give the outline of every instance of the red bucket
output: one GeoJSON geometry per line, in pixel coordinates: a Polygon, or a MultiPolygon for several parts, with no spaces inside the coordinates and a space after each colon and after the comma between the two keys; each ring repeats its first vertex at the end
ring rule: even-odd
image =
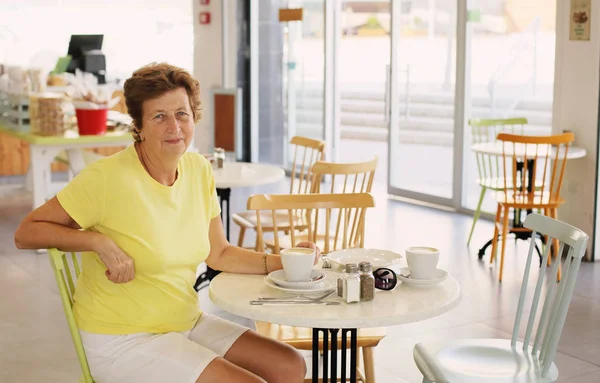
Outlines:
{"type": "Polygon", "coordinates": [[[107,127],[107,115],[108,109],[75,109],[76,113],[77,121],[78,125],[79,135],[101,135],[106,133],[107,127]]]}

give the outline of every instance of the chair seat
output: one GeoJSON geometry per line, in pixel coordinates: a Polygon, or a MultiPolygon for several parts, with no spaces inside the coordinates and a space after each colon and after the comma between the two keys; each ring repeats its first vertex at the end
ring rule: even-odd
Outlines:
{"type": "MultiPolygon", "coordinates": [[[[265,322],[256,321],[256,329],[258,333],[269,338],[288,344],[297,349],[306,350],[312,350],[312,329],[308,328],[282,325],[265,322]]],[[[370,328],[366,329],[358,329],[357,338],[357,347],[376,347],[382,339],[386,336],[386,332],[385,328],[370,328]]],[[[341,349],[341,337],[338,337],[338,349],[341,349]]],[[[319,343],[319,349],[322,350],[323,344],[321,339],[319,343]]],[[[347,347],[350,348],[350,342],[348,337],[347,347]]]]}
{"type": "Polygon", "coordinates": [[[557,207],[564,204],[565,200],[563,198],[552,196],[552,198],[546,193],[537,192],[533,193],[514,196],[510,193],[506,194],[503,192],[497,192],[495,197],[497,202],[500,204],[507,205],[510,207],[520,208],[537,207],[543,208],[544,207],[557,207]]]}
{"type": "MultiPolygon", "coordinates": [[[[496,190],[504,190],[505,186],[505,182],[503,177],[488,177],[484,178],[478,178],[476,181],[478,184],[489,189],[496,190]]],[[[513,179],[506,179],[506,188],[513,188],[513,179]]],[[[545,184],[540,180],[536,180],[535,185],[536,190],[540,188],[545,184]]],[[[516,186],[519,188],[521,187],[521,182],[519,179],[516,186]]]]}
{"type": "Polygon", "coordinates": [[[554,382],[558,377],[558,370],[553,363],[546,377],[541,377],[541,363],[528,352],[522,351],[522,343],[518,342],[515,348],[511,348],[511,341],[507,339],[460,339],[444,343],[440,342],[429,344],[417,344],[413,350],[414,361],[421,372],[426,378],[435,383],[452,383],[456,382],[465,383],[527,383],[534,382],[539,383],[554,382]]]}
{"type": "MultiPolygon", "coordinates": [[[[246,211],[246,212],[235,213],[232,216],[233,221],[237,224],[248,229],[256,229],[257,225],[257,218],[255,212],[246,211]]],[[[280,212],[276,212],[275,218],[278,230],[290,230],[289,214],[286,210],[280,212]]],[[[263,231],[273,231],[274,224],[271,212],[264,211],[260,213],[261,215],[261,227],[263,231]]],[[[294,217],[294,228],[298,230],[304,230],[307,226],[304,217],[294,217]]]]}

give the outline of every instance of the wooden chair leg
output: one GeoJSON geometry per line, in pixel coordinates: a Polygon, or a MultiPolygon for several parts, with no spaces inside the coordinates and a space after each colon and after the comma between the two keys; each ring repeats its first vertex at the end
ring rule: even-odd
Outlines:
{"type": "Polygon", "coordinates": [[[502,247],[500,263],[499,280],[501,283],[503,274],[503,269],[505,254],[507,240],[509,221],[509,207],[505,207],[504,209],[504,213],[502,229],[502,247]]]}
{"type": "Polygon", "coordinates": [[[363,347],[364,366],[364,370],[366,379],[365,383],[375,383],[374,357],[374,347],[363,347]]]}
{"type": "Polygon", "coordinates": [[[240,229],[238,238],[238,242],[237,246],[239,247],[243,247],[243,243],[245,235],[246,228],[242,226],[240,226],[240,229]]]}
{"type": "Polygon", "coordinates": [[[500,221],[500,217],[502,210],[502,206],[498,203],[497,211],[495,219],[494,228],[494,233],[492,241],[492,250],[490,258],[490,265],[494,260],[496,255],[497,249],[499,231],[498,224],[500,221]]]}
{"type": "MultiPolygon", "coordinates": [[[[554,257],[555,262],[559,262],[557,279],[560,283],[562,271],[561,268],[561,258],[562,254],[559,254],[559,241],[556,239],[554,239],[553,247],[554,257]]],[[[552,208],[554,209],[550,209],[551,214],[551,218],[558,219],[557,210],[556,208],[552,208]]]]}

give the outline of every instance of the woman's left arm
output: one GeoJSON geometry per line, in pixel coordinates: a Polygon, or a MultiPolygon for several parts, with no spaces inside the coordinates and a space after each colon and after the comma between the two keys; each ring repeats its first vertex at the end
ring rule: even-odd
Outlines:
{"type": "MultiPolygon", "coordinates": [[[[268,254],[265,259],[265,253],[257,252],[232,245],[227,241],[220,216],[217,216],[210,221],[209,237],[211,250],[208,257],[205,261],[207,265],[213,269],[232,273],[249,274],[265,274],[282,268],[281,260],[279,255],[268,254]],[[266,271],[265,268],[265,262],[266,260],[266,271]]],[[[315,248],[317,255],[315,258],[315,264],[320,259],[320,250],[311,242],[301,242],[295,246],[300,247],[315,248]]]]}

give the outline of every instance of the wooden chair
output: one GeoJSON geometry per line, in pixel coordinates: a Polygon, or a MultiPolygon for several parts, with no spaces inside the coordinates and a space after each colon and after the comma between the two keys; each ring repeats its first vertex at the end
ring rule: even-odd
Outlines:
{"type": "Polygon", "coordinates": [[[76,282],[79,277],[81,268],[75,253],[70,254],[74,274],[72,273],[66,253],[55,249],[49,249],[50,262],[55,275],[60,296],[67,321],[78,359],[82,372],[79,383],[94,383],[92,378],[80,335],[74,316],[72,308],[76,282]]]}
{"type": "MultiPolygon", "coordinates": [[[[313,177],[311,193],[370,193],[372,186],[376,169],[377,168],[378,158],[375,156],[372,160],[354,163],[335,163],[319,161],[314,164],[311,171],[313,177]]],[[[317,244],[325,254],[338,249],[342,241],[329,243],[327,247],[322,238],[318,238],[317,244]]],[[[279,237],[279,247],[284,249],[292,246],[291,236],[288,234],[279,237]]],[[[296,211],[297,216],[296,222],[305,224],[304,220],[305,216],[301,211],[296,211]]],[[[273,240],[265,240],[266,249],[275,250],[275,245],[273,240]]],[[[300,241],[307,240],[308,233],[296,233],[296,239],[300,241]]]]}
{"type": "MultiPolygon", "coordinates": [[[[312,176],[310,169],[316,161],[322,161],[324,158],[325,142],[305,137],[295,136],[289,141],[294,150],[294,156],[291,173],[290,194],[305,194],[311,192],[312,176]]],[[[237,246],[243,247],[246,230],[251,229],[256,231],[256,218],[254,213],[246,211],[241,213],[236,213],[232,215],[232,219],[240,228],[237,246]]],[[[278,212],[274,217],[268,216],[263,217],[263,232],[268,232],[273,231],[274,222],[269,222],[270,219],[274,219],[281,230],[286,230],[286,224],[290,220],[286,212],[278,212]]],[[[301,221],[296,221],[295,224],[296,229],[301,229],[305,227],[301,221]]],[[[255,243],[255,249],[258,249],[258,243],[255,243]]]]}
{"type": "MultiPolygon", "coordinates": [[[[502,249],[499,276],[499,280],[502,281],[504,259],[506,246],[506,239],[509,229],[509,210],[531,210],[535,209],[542,211],[544,215],[557,219],[557,208],[565,202],[560,195],[566,163],[569,145],[575,140],[572,132],[553,136],[524,136],[501,133],[497,137],[503,144],[502,162],[504,183],[502,190],[497,193],[496,198],[498,204],[495,221],[495,226],[490,263],[495,259],[498,243],[498,234],[502,228],[502,249]],[[510,179],[520,181],[510,183],[510,179]],[[532,187],[531,182],[539,187],[532,187]]],[[[513,227],[510,232],[531,231],[525,227],[513,227]]],[[[558,256],[558,243],[553,245],[555,258],[558,256]]]]}
{"type": "MultiPolygon", "coordinates": [[[[365,217],[366,209],[374,206],[374,198],[368,193],[353,193],[337,194],[273,195],[259,195],[251,196],[248,201],[248,209],[255,212],[257,221],[258,251],[264,251],[265,246],[263,238],[262,217],[270,213],[273,217],[279,209],[288,211],[289,226],[291,240],[294,244],[303,240],[309,240],[317,243],[322,238],[326,244],[331,243],[331,238],[339,239],[340,248],[357,247],[363,247],[364,243],[365,217]],[[295,211],[302,211],[305,215],[308,235],[299,239],[294,223],[295,211]],[[332,231],[332,226],[337,228],[332,231]]],[[[262,335],[281,341],[301,350],[312,350],[312,329],[280,325],[263,322],[256,322],[257,331],[262,335]]],[[[358,330],[357,343],[363,354],[364,362],[364,374],[360,370],[356,373],[362,382],[375,383],[373,356],[374,349],[385,335],[385,329],[379,328],[358,330]]],[[[275,243],[274,252],[278,253],[280,248],[277,234],[273,243],[275,243]]],[[[275,222],[273,230],[276,234],[279,229],[276,219],[267,222],[275,222]]],[[[338,340],[338,349],[341,348],[341,340],[338,340]]]]}
{"type": "Polygon", "coordinates": [[[530,243],[511,339],[461,339],[416,345],[413,350],[414,361],[424,377],[423,383],[459,382],[464,383],[497,382],[529,382],[544,383],[556,381],[559,373],[554,361],[583,256],[585,252],[589,237],[582,231],[567,224],[545,216],[534,213],[526,217],[524,225],[527,229],[546,236],[560,243],[559,254],[567,253],[563,266],[565,277],[559,282],[557,276],[559,271],[560,259],[553,266],[551,272],[547,273],[547,259],[549,259],[550,247],[546,247],[541,268],[539,269],[535,289],[532,294],[527,291],[533,261],[534,241],[530,243]],[[523,341],[520,341],[520,325],[523,318],[523,312],[529,312],[524,334],[523,341]],[[530,306],[525,303],[526,299],[531,299],[530,306]]]}
{"type": "MultiPolygon", "coordinates": [[[[475,210],[472,224],[467,243],[468,247],[471,241],[475,226],[480,216],[482,204],[487,190],[499,191],[503,189],[504,183],[501,172],[500,159],[498,156],[492,156],[488,154],[480,153],[475,153],[477,163],[478,177],[475,182],[480,185],[481,189],[480,195],[477,206],[475,210]]],[[[473,119],[468,122],[471,128],[473,144],[489,143],[493,143],[497,141],[497,135],[502,132],[523,135],[525,126],[529,121],[525,118],[513,118],[509,119],[473,119]]]]}

